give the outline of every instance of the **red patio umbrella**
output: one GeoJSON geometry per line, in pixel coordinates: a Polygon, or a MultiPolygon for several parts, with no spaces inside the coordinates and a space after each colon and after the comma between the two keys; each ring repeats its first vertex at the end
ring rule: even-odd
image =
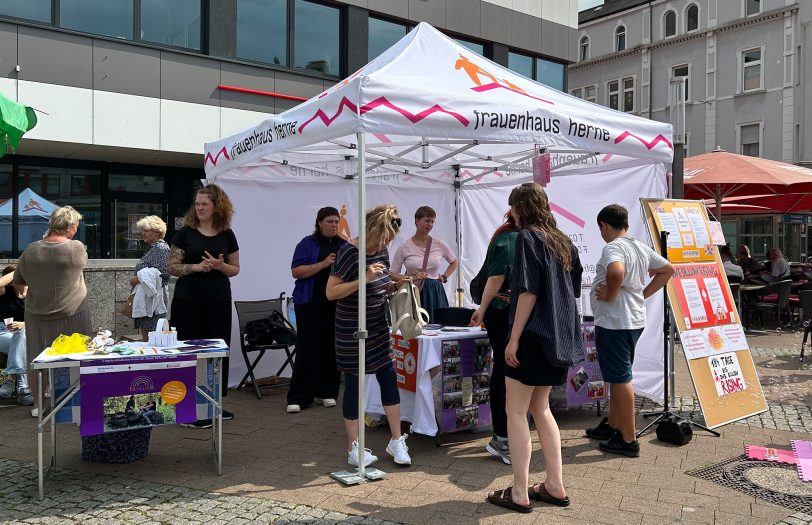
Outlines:
{"type": "MultiPolygon", "coordinates": [[[[759,214],[766,214],[775,213],[780,211],[767,206],[753,205],[748,202],[751,197],[726,198],[722,201],[721,212],[724,215],[759,214]]],[[[715,205],[714,199],[705,199],[704,202],[710,208],[715,205]]]]}
{"type": "Polygon", "coordinates": [[[726,197],[792,193],[812,192],[812,170],[798,166],[781,162],[730,153],[723,151],[716,151],[706,154],[685,158],[684,178],[685,198],[698,199],[712,198],[716,202],[717,218],[721,215],[722,199],[726,197]]]}
{"type": "Polygon", "coordinates": [[[725,212],[728,206],[757,207],[762,207],[775,212],[782,213],[799,213],[812,211],[812,193],[784,193],[786,194],[766,195],[760,195],[744,197],[737,197],[724,199],[722,203],[722,211],[725,212]]]}

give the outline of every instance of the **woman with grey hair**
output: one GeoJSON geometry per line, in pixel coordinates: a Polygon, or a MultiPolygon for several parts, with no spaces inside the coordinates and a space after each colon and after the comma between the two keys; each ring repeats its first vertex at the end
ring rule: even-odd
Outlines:
{"type": "MultiPolygon", "coordinates": [[[[141,238],[149,247],[137,264],[130,283],[134,289],[139,283],[139,272],[146,268],[156,268],[160,273],[163,298],[163,304],[168,306],[167,286],[170,278],[167,267],[170,248],[164,239],[167,229],[166,223],[159,216],[151,215],[143,218],[136,223],[141,232],[141,238]]],[[[146,342],[149,331],[155,331],[159,318],[166,318],[166,312],[160,313],[155,312],[152,316],[135,318],[135,327],[140,329],[142,339],[146,342]]]]}
{"type": "MultiPolygon", "coordinates": [[[[70,334],[76,332],[87,335],[92,331],[83,271],[87,258],[86,246],[80,241],[72,240],[78,229],[82,216],[73,207],[65,206],[52,211],[44,238],[29,245],[20,256],[13,281],[15,285],[28,286],[25,315],[27,360],[29,364],[61,334],[70,334]]],[[[37,399],[37,376],[29,370],[28,381],[33,397],[37,399]]],[[[30,413],[37,418],[38,412],[36,408],[30,413]]]]}

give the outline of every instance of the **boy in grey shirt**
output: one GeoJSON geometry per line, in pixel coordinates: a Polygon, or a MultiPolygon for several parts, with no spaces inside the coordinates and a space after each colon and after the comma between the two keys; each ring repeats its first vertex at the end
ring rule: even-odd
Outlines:
{"type": "Polygon", "coordinates": [[[621,205],[613,204],[602,209],[597,218],[602,238],[607,243],[598,262],[590,299],[594,317],[596,344],[599,363],[604,381],[609,384],[610,400],[610,413],[597,427],[585,430],[588,437],[603,440],[598,446],[603,451],[633,457],[639,457],[639,444],[636,438],[634,395],[632,383],[632,366],[636,344],[646,324],[645,299],[664,287],[674,272],[672,265],[648,246],[627,236],[628,228],[628,211],[621,205]],[[653,279],[647,284],[649,274],[653,274],[653,279]]]}

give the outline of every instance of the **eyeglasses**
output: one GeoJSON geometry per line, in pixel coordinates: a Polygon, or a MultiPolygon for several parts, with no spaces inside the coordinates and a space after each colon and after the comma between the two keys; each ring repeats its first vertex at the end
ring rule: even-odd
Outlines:
{"type": "Polygon", "coordinates": [[[398,217],[391,219],[391,224],[393,228],[395,228],[399,229],[402,225],[402,219],[398,217]]]}

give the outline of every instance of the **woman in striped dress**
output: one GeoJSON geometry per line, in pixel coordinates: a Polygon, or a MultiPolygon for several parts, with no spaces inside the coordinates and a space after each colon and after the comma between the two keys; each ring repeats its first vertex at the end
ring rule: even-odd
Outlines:
{"type": "MultiPolygon", "coordinates": [[[[395,370],[391,357],[389,329],[385,314],[386,305],[385,300],[390,291],[392,282],[389,275],[389,256],[387,248],[399,231],[402,224],[394,205],[380,205],[366,212],[366,225],[366,297],[367,333],[365,355],[366,374],[375,374],[380,387],[382,403],[393,435],[385,451],[399,464],[410,465],[411,461],[405,441],[408,436],[400,432],[400,402],[395,370]]],[[[348,440],[348,463],[356,467],[359,463],[358,437],[359,427],[358,398],[358,341],[353,337],[358,328],[358,264],[359,260],[358,239],[354,239],[339,250],[327,283],[326,294],[328,300],[337,300],[336,313],[336,359],[338,367],[345,375],[345,389],[343,401],[343,414],[348,440]]],[[[366,449],[365,466],[373,463],[378,458],[366,449]]]]}

